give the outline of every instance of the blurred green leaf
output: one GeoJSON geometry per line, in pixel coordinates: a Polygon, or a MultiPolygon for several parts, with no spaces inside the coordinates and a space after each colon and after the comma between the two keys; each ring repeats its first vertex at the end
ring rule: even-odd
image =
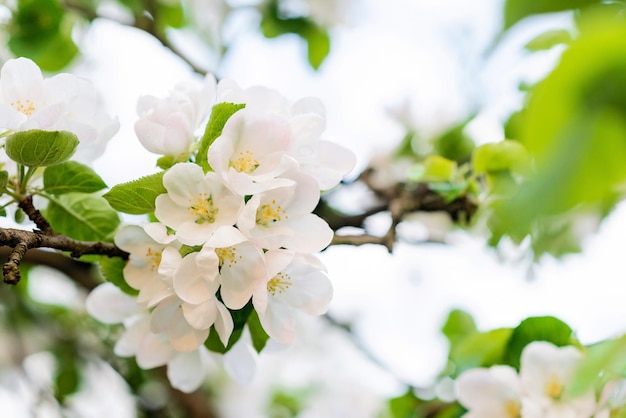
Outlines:
{"type": "Polygon", "coordinates": [[[61,342],[52,350],[56,360],[56,366],[54,370],[54,393],[59,402],[63,403],[67,397],[75,393],[79,388],[82,379],[81,370],[84,362],[78,354],[76,348],[73,344],[61,342]]]}
{"type": "Polygon", "coordinates": [[[114,233],[121,222],[117,212],[113,210],[106,200],[99,196],[81,193],[67,193],[50,200],[44,214],[54,230],[77,240],[90,241],[111,241],[114,233]]]}
{"type": "Polygon", "coordinates": [[[418,415],[418,407],[424,402],[415,395],[415,393],[410,387],[405,393],[388,401],[388,409],[390,414],[390,418],[420,418],[422,414],[418,415]]]}
{"type": "Polygon", "coordinates": [[[183,2],[157,2],[157,6],[158,10],[157,14],[157,23],[161,30],[165,30],[169,27],[179,29],[185,26],[186,22],[183,5],[183,2]]]}
{"type": "Polygon", "coordinates": [[[616,376],[624,376],[626,373],[626,334],[616,339],[603,341],[588,348],[583,361],[572,379],[571,384],[568,388],[573,395],[579,395],[585,392],[594,386],[602,376],[604,381],[610,379],[616,376]]]}
{"type": "Polygon", "coordinates": [[[472,163],[474,171],[478,174],[487,173],[493,173],[502,171],[523,172],[527,166],[529,158],[526,150],[523,145],[516,141],[510,140],[505,140],[498,142],[485,144],[480,146],[475,149],[472,157],[472,163]]]}
{"type": "Polygon", "coordinates": [[[571,34],[568,30],[559,29],[547,31],[537,36],[527,43],[524,48],[530,51],[536,51],[547,50],[552,48],[557,45],[566,44],[570,43],[573,39],[571,34]]]}
{"type": "Polygon", "coordinates": [[[501,364],[503,359],[504,352],[512,332],[511,328],[501,328],[485,332],[479,332],[473,333],[461,340],[451,347],[450,355],[450,359],[455,366],[454,372],[454,376],[458,376],[463,371],[471,368],[480,367],[489,367],[495,364],[501,364]]]}
{"type": "Polygon", "coordinates": [[[90,193],[102,190],[107,187],[101,177],[91,168],[75,161],[66,161],[66,162],[46,168],[43,175],[44,187],[45,192],[56,195],[72,192],[90,193]]]}
{"type": "Polygon", "coordinates": [[[162,182],[162,178],[165,172],[164,171],[145,176],[129,182],[116,185],[108,192],[103,195],[103,198],[107,200],[112,207],[120,212],[132,214],[144,214],[154,212],[155,208],[155,198],[159,195],[167,192],[162,182]]]}
{"type": "Polygon", "coordinates": [[[408,174],[409,179],[414,182],[449,182],[453,180],[457,171],[457,163],[453,161],[438,155],[429,155],[420,163],[411,168],[408,174]]]}
{"type": "Polygon", "coordinates": [[[511,27],[520,20],[533,15],[546,13],[559,12],[578,9],[590,5],[600,3],[601,0],[513,0],[507,0],[504,9],[504,28],[507,29],[511,27]]]}
{"type": "Polygon", "coordinates": [[[68,160],[74,153],[79,141],[74,133],[67,131],[47,131],[33,129],[35,130],[19,131],[14,133],[6,138],[5,148],[8,156],[14,161],[28,167],[44,167],[59,164],[68,160]]]}
{"type": "Polygon", "coordinates": [[[450,312],[445,323],[442,328],[442,333],[445,335],[452,346],[469,335],[477,332],[476,324],[472,316],[468,313],[459,309],[455,309],[450,312]]]}
{"type": "Polygon", "coordinates": [[[472,117],[453,127],[444,132],[434,139],[433,143],[434,151],[439,155],[450,160],[456,161],[458,163],[463,163],[469,161],[475,146],[473,139],[466,134],[465,130],[467,126],[473,119],[472,117]]]}
{"type": "Polygon", "coordinates": [[[202,167],[205,172],[210,170],[207,154],[210,146],[221,134],[225,124],[231,116],[241,109],[245,107],[245,104],[223,103],[219,103],[212,107],[211,114],[199,146],[196,159],[196,163],[202,167]]]}
{"type": "Polygon", "coordinates": [[[564,322],[552,316],[543,316],[541,317],[530,317],[523,320],[512,332],[507,344],[503,359],[505,363],[519,369],[521,354],[526,345],[534,341],[547,341],[557,346],[573,345],[576,341],[572,329],[564,322]]]}

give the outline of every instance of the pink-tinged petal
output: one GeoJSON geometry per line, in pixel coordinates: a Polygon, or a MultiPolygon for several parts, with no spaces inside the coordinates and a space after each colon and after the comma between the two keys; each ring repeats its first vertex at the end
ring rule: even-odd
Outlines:
{"type": "Polygon", "coordinates": [[[180,316],[170,323],[167,332],[169,342],[176,351],[183,352],[193,351],[203,344],[209,333],[209,329],[203,330],[198,330],[190,326],[182,314],[180,316]]]}
{"type": "Polygon", "coordinates": [[[198,330],[205,330],[210,328],[215,322],[218,316],[219,312],[217,305],[219,302],[214,297],[209,300],[198,304],[191,304],[185,303],[182,305],[182,309],[184,317],[190,326],[198,330]]]}
{"type": "Polygon", "coordinates": [[[232,309],[241,309],[249,301],[251,297],[257,282],[265,278],[265,265],[262,251],[250,242],[245,242],[231,248],[221,249],[223,256],[223,264],[220,271],[221,291],[221,295],[225,305],[232,309]]]}
{"type": "Polygon", "coordinates": [[[285,226],[290,227],[294,235],[287,235],[282,242],[282,246],[288,249],[299,252],[310,253],[319,252],[328,246],[331,242],[334,234],[332,230],[326,222],[315,214],[309,214],[295,219],[289,219],[285,221],[285,226]]]}
{"type": "Polygon", "coordinates": [[[205,347],[201,346],[196,350],[184,353],[177,353],[167,364],[167,375],[171,385],[175,388],[186,393],[190,393],[198,389],[206,378],[210,362],[211,362],[208,351],[205,347]]]}
{"type": "Polygon", "coordinates": [[[175,353],[172,347],[163,336],[148,332],[141,342],[138,350],[136,354],[136,360],[138,365],[143,369],[149,369],[161,366],[167,363],[175,353]]]}
{"type": "Polygon", "coordinates": [[[251,339],[249,335],[249,331],[245,328],[242,336],[229,351],[224,354],[224,367],[226,371],[234,380],[240,384],[247,384],[251,382],[255,374],[258,355],[253,348],[251,343],[251,339]]]}
{"type": "Polygon", "coordinates": [[[138,351],[141,344],[150,332],[150,322],[148,316],[137,318],[135,318],[131,323],[127,324],[126,329],[116,343],[114,349],[115,354],[121,357],[130,357],[135,355],[138,351]]]}
{"type": "Polygon", "coordinates": [[[158,273],[162,276],[166,278],[172,278],[179,267],[182,261],[182,257],[177,249],[173,247],[165,247],[161,253],[161,257],[158,269],[158,273]]]}
{"type": "Polygon", "coordinates": [[[151,313],[151,331],[156,334],[166,332],[170,323],[178,312],[181,302],[177,297],[174,296],[161,302],[151,313]]]}
{"type": "Polygon", "coordinates": [[[267,308],[264,314],[259,314],[260,321],[264,329],[270,337],[283,344],[289,344],[293,339],[295,332],[295,318],[292,309],[287,305],[277,300],[270,298],[267,308]]]}
{"type": "Polygon", "coordinates": [[[293,131],[294,139],[290,152],[292,156],[302,163],[306,163],[314,160],[317,153],[317,145],[320,137],[325,129],[325,118],[320,115],[312,113],[305,113],[293,116],[291,122],[293,131]]]}
{"type": "Polygon", "coordinates": [[[290,306],[311,315],[322,315],[326,312],[333,296],[333,288],[331,282],[325,274],[316,270],[310,269],[299,272],[297,270],[289,270],[289,273],[292,277],[293,283],[291,287],[281,294],[277,296],[290,306]]]}
{"type": "Polygon", "coordinates": [[[91,291],[86,300],[86,308],[88,313],[99,321],[110,324],[119,323],[140,312],[141,308],[136,298],[126,294],[117,287],[111,283],[103,283],[91,291]]]}
{"type": "Polygon", "coordinates": [[[173,280],[174,290],[179,297],[186,302],[193,304],[201,303],[213,298],[220,284],[215,279],[218,273],[218,266],[219,262],[216,257],[210,268],[199,268],[196,262],[197,253],[192,253],[183,258],[178,269],[175,274],[173,280]]]}
{"type": "Polygon", "coordinates": [[[215,322],[215,329],[217,332],[223,345],[227,346],[230,337],[234,328],[234,323],[231,315],[227,308],[220,302],[216,302],[216,306],[218,310],[219,314],[215,322]]]}

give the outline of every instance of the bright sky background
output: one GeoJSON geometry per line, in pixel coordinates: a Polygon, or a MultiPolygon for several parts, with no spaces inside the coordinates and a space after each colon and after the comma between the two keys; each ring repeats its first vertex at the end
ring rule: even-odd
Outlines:
{"type": "MultiPolygon", "coordinates": [[[[485,63],[482,53],[498,29],[502,0],[476,0],[468,6],[466,0],[366,0],[349,28],[339,29],[335,35],[332,53],[317,74],[304,65],[303,46],[295,37],[266,41],[250,31],[234,46],[220,69],[220,75],[234,78],[242,87],[259,84],[274,88],[293,99],[310,95],[319,97],[327,104],[328,137],[356,151],[361,169],[371,156],[396,145],[404,133],[403,128],[386,113],[386,109],[410,100],[412,121],[423,133],[433,133],[466,116],[471,103],[485,105],[488,111],[473,127],[482,142],[502,139],[497,123],[517,102],[516,86],[519,80],[536,78],[554,58],[554,52],[524,60],[519,48],[539,27],[553,25],[555,21],[536,20],[515,30],[485,63]]],[[[381,247],[333,247],[323,254],[337,291],[330,311],[340,319],[354,321],[358,335],[377,357],[405,381],[426,386],[443,365],[446,346],[438,331],[448,311],[458,306],[474,314],[480,327],[514,326],[527,315],[555,315],[571,324],[585,343],[623,332],[626,312],[620,285],[623,276],[621,234],[626,226],[626,209],[623,205],[587,243],[584,254],[572,256],[558,263],[548,260],[535,270],[531,281],[527,263],[503,262],[477,238],[461,233],[453,235],[450,246],[399,246],[392,257],[381,247]]],[[[141,94],[164,95],[178,81],[190,76],[188,68],[164,51],[151,38],[108,22],[96,22],[86,40],[87,61],[78,70],[96,81],[112,111],[119,116],[123,128],[95,166],[111,186],[153,172],[155,156],[143,151],[132,132],[136,99],[141,94]]]]}

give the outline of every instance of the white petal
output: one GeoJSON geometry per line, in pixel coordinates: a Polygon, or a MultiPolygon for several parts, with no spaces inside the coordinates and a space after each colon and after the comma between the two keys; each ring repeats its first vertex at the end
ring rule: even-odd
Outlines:
{"type": "Polygon", "coordinates": [[[234,323],[230,313],[226,307],[222,304],[216,301],[216,306],[219,312],[219,314],[215,323],[215,328],[219,336],[221,341],[224,346],[227,346],[231,334],[234,328],[234,323]]]}
{"type": "Polygon", "coordinates": [[[246,327],[242,336],[229,351],[224,354],[224,367],[228,374],[237,382],[243,385],[251,382],[255,374],[258,355],[253,348],[251,344],[248,330],[246,327]]]}
{"type": "Polygon", "coordinates": [[[205,347],[201,346],[196,350],[185,353],[177,353],[167,364],[167,375],[170,382],[173,387],[183,392],[188,393],[192,392],[199,388],[206,377],[210,360],[209,355],[205,347]]]}
{"type": "Polygon", "coordinates": [[[183,303],[182,308],[183,314],[188,323],[194,328],[200,330],[205,330],[210,328],[215,322],[219,313],[217,306],[216,305],[220,303],[213,296],[210,300],[197,304],[183,303]]]}
{"type": "Polygon", "coordinates": [[[283,344],[289,344],[293,339],[295,331],[295,318],[292,309],[284,303],[274,299],[270,299],[264,314],[259,314],[260,321],[264,329],[270,337],[283,344]]]}
{"type": "Polygon", "coordinates": [[[136,298],[126,294],[117,287],[111,283],[103,283],[91,291],[86,300],[86,308],[88,313],[95,318],[102,322],[111,324],[120,323],[131,316],[140,312],[142,308],[137,302],[136,298]]]}

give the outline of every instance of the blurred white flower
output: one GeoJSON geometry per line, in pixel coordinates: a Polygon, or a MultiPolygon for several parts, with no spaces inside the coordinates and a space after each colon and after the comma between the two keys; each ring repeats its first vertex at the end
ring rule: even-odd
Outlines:
{"type": "Polygon", "coordinates": [[[86,80],[67,73],[62,73],[50,78],[44,79],[40,69],[34,62],[26,58],[18,58],[7,61],[0,72],[0,129],[7,131],[20,131],[33,129],[52,130],[67,130],[76,134],[80,142],[73,159],[89,162],[101,155],[107,143],[119,128],[119,122],[102,111],[103,106],[93,84],[86,80]]]}
{"type": "Polygon", "coordinates": [[[478,368],[465,371],[456,379],[456,394],[458,401],[469,411],[462,417],[467,418],[518,418],[522,407],[521,400],[521,389],[520,380],[515,369],[509,366],[494,366],[490,368],[478,368]]]}

